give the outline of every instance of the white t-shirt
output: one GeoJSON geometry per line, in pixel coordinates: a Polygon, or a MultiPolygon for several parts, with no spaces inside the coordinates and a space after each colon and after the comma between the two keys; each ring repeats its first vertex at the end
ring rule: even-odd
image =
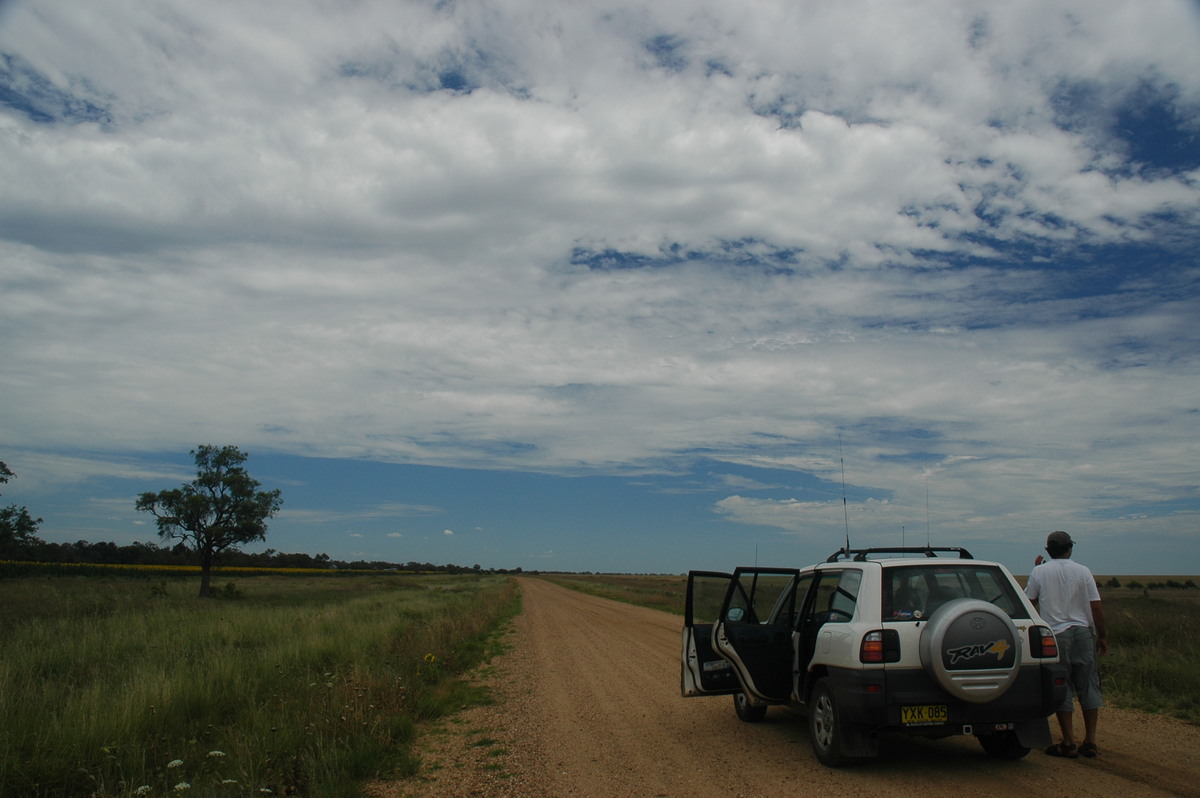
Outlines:
{"type": "Polygon", "coordinates": [[[1090,602],[1101,600],[1092,572],[1085,566],[1067,559],[1051,559],[1035,567],[1029,577],[1025,591],[1029,599],[1038,601],[1038,612],[1056,635],[1073,626],[1091,627],[1093,623],[1090,602]]]}

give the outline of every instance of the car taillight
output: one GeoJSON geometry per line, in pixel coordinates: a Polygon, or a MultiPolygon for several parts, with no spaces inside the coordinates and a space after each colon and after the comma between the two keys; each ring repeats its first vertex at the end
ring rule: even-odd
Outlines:
{"type": "Polygon", "coordinates": [[[884,663],[884,648],[883,635],[882,631],[875,631],[865,634],[862,640],[860,648],[860,661],[864,663],[884,663]]]}
{"type": "Polygon", "coordinates": [[[860,662],[867,664],[878,664],[888,662],[896,662],[900,660],[899,634],[894,630],[877,630],[866,633],[863,637],[860,644],[860,662]]]}
{"type": "Polygon", "coordinates": [[[1037,658],[1056,658],[1058,654],[1057,642],[1051,629],[1044,626],[1032,626],[1029,631],[1030,641],[1030,650],[1032,655],[1037,658]]]}

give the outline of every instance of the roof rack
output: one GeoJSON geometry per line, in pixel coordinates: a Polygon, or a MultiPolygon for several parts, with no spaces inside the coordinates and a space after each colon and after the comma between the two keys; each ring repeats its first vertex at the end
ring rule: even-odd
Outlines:
{"type": "Polygon", "coordinates": [[[964,548],[960,547],[889,547],[856,549],[844,548],[840,549],[829,557],[825,562],[834,563],[843,558],[852,558],[856,561],[866,561],[870,555],[893,554],[904,554],[923,555],[930,558],[938,557],[937,552],[957,553],[960,559],[974,559],[972,554],[964,548]]]}

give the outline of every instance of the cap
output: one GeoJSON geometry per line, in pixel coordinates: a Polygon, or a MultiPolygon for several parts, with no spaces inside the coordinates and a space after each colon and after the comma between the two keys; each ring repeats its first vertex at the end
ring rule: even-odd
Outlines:
{"type": "Polygon", "coordinates": [[[1049,547],[1054,546],[1063,548],[1073,546],[1074,542],[1068,533],[1064,531],[1054,531],[1047,537],[1046,546],[1049,547]]]}

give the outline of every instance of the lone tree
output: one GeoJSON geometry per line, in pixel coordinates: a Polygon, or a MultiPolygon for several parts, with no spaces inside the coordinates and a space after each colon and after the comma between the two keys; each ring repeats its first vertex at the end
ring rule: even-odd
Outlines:
{"type": "Polygon", "coordinates": [[[201,570],[200,597],[211,597],[211,569],[218,554],[230,546],[265,539],[267,529],[266,520],[276,514],[282,503],[280,490],[259,491],[260,483],[249,476],[243,466],[247,456],[234,446],[217,447],[205,444],[192,451],[197,469],[197,479],[179,488],[155,493],[144,493],[137,499],[136,508],[156,516],[159,537],[168,540],[177,539],[194,550],[199,555],[201,570]]]}
{"type": "MultiPolygon", "coordinates": [[[[42,522],[41,518],[34,519],[25,507],[14,504],[0,509],[0,556],[5,558],[27,556],[32,547],[42,542],[35,534],[42,522]]],[[[0,461],[0,484],[4,484],[16,476],[4,462],[0,461]]]]}

